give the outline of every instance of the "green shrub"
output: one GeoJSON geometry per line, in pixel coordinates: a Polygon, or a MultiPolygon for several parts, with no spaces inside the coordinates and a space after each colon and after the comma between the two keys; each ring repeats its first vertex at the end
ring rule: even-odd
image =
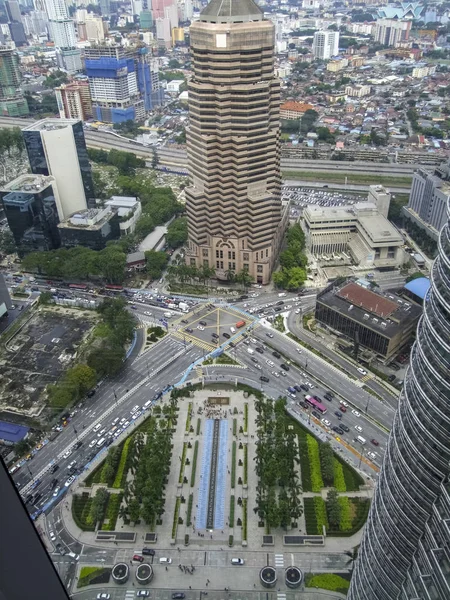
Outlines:
{"type": "Polygon", "coordinates": [[[80,495],[76,494],[73,497],[71,506],[72,514],[74,520],[76,524],[81,530],[86,531],[94,531],[95,527],[93,523],[87,522],[87,518],[90,512],[91,505],[92,501],[88,494],[84,494],[80,495]]]}
{"type": "Polygon", "coordinates": [[[350,582],[337,574],[327,573],[315,574],[309,573],[305,575],[305,583],[306,587],[326,589],[325,590],[338,592],[346,595],[349,588],[350,582]]]}
{"type": "Polygon", "coordinates": [[[248,430],[248,403],[244,403],[244,426],[243,428],[245,434],[248,430]]]}
{"type": "Polygon", "coordinates": [[[242,499],[242,516],[243,514],[242,523],[242,541],[247,540],[247,499],[243,498],[245,499],[242,499]]]}
{"type": "Polygon", "coordinates": [[[111,568],[99,567],[82,567],[80,573],[77,585],[78,588],[86,587],[86,586],[97,583],[108,583],[110,578],[111,568]]]}
{"type": "Polygon", "coordinates": [[[235,496],[231,494],[230,499],[230,504],[229,523],[229,528],[233,528],[234,526],[235,506],[235,496]]]}
{"type": "Polygon", "coordinates": [[[194,446],[194,452],[191,470],[191,474],[190,487],[194,487],[195,482],[196,466],[198,455],[199,442],[200,441],[196,440],[194,446]]]}
{"type": "Polygon", "coordinates": [[[116,524],[123,495],[122,492],[118,494],[110,494],[106,510],[105,518],[108,520],[108,523],[103,523],[101,530],[113,531],[115,530],[116,524]]]}
{"type": "MultiPolygon", "coordinates": [[[[314,497],[305,497],[304,500],[304,514],[306,529],[306,533],[309,535],[318,535],[318,529],[314,501],[314,497]]],[[[319,533],[322,534],[322,531],[319,533]]]]}
{"type": "Polygon", "coordinates": [[[232,446],[232,453],[231,474],[231,488],[234,489],[235,487],[236,466],[236,441],[233,441],[232,446]]]}
{"type": "Polygon", "coordinates": [[[336,455],[335,458],[341,463],[343,470],[346,488],[347,491],[358,491],[361,485],[365,484],[363,477],[354,469],[344,461],[340,457],[336,455]]]}
{"type": "Polygon", "coordinates": [[[189,494],[187,510],[186,522],[187,526],[191,526],[192,524],[191,517],[193,502],[193,493],[189,494]]]}
{"type": "Polygon", "coordinates": [[[134,437],[130,437],[125,440],[123,445],[120,460],[112,487],[116,489],[119,489],[123,487],[124,483],[123,479],[126,477],[126,468],[129,450],[129,447],[134,437]]]}
{"type": "Polygon", "coordinates": [[[345,492],[347,491],[343,468],[341,462],[334,458],[333,462],[334,472],[334,488],[339,492],[345,492]]]}
{"type": "Polygon", "coordinates": [[[105,461],[103,461],[97,466],[96,466],[86,478],[83,484],[87,487],[91,487],[93,484],[100,483],[102,471],[105,463],[105,461]]]}
{"type": "Polygon", "coordinates": [[[197,420],[196,433],[197,437],[200,433],[201,427],[201,418],[198,418],[197,420]]]}
{"type": "Polygon", "coordinates": [[[179,483],[182,484],[183,482],[183,477],[185,465],[187,450],[188,443],[184,441],[183,446],[183,448],[181,460],[179,476],[179,483]]]}
{"type": "Polygon", "coordinates": [[[297,434],[299,451],[300,461],[300,467],[302,483],[302,488],[304,492],[312,492],[311,476],[310,463],[308,455],[307,436],[306,431],[302,428],[298,428],[298,436],[297,434]]]}
{"type": "Polygon", "coordinates": [[[188,407],[186,421],[185,431],[188,432],[190,431],[191,421],[191,415],[193,404],[192,402],[189,402],[188,407]]]}
{"type": "Polygon", "coordinates": [[[328,527],[326,507],[326,504],[322,497],[313,497],[314,503],[315,513],[317,524],[317,531],[320,536],[323,532],[323,526],[328,527]]]}
{"type": "Polygon", "coordinates": [[[178,523],[179,523],[179,514],[181,502],[181,498],[177,496],[176,501],[176,503],[174,513],[172,531],[172,539],[176,539],[178,523]]]}
{"type": "Polygon", "coordinates": [[[351,508],[349,498],[341,496],[338,500],[341,510],[339,527],[340,531],[351,531],[352,527],[351,508]]]}
{"type": "Polygon", "coordinates": [[[308,456],[310,464],[311,482],[311,487],[313,492],[319,492],[324,486],[321,473],[321,468],[319,452],[319,444],[317,440],[312,436],[308,435],[307,440],[308,456]]]}
{"type": "Polygon", "coordinates": [[[237,419],[235,418],[233,418],[233,436],[236,436],[237,434],[237,419]]]}
{"type": "MultiPolygon", "coordinates": [[[[350,529],[345,530],[341,528],[337,531],[329,530],[327,532],[328,536],[333,537],[346,537],[351,536],[358,532],[364,525],[367,519],[370,506],[370,500],[366,498],[347,498],[349,507],[349,513],[350,519],[352,512],[351,507],[353,504],[353,510],[354,516],[353,516],[350,529]]],[[[345,527],[346,523],[344,523],[345,527]]]]}
{"type": "Polygon", "coordinates": [[[229,535],[229,541],[228,543],[230,547],[232,547],[234,543],[234,537],[233,535],[229,535]]]}
{"type": "Polygon", "coordinates": [[[332,449],[329,443],[321,443],[319,447],[320,461],[321,467],[321,471],[324,484],[328,487],[333,485],[334,477],[334,459],[333,461],[334,454],[332,449]]]}
{"type": "Polygon", "coordinates": [[[243,451],[244,449],[244,457],[243,466],[244,470],[243,475],[243,481],[244,485],[247,485],[248,475],[248,445],[244,443],[243,451]]]}

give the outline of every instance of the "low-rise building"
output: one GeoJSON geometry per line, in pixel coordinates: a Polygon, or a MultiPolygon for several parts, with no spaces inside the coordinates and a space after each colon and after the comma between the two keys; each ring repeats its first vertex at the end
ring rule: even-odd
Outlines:
{"type": "Polygon", "coordinates": [[[331,60],[328,62],[326,67],[328,71],[333,72],[337,72],[342,70],[348,66],[349,62],[347,58],[338,58],[334,60],[331,60]]]}
{"type": "Polygon", "coordinates": [[[66,247],[82,246],[87,247],[93,250],[101,250],[105,248],[108,241],[120,238],[120,219],[118,213],[118,208],[107,207],[100,209],[89,209],[75,213],[66,220],[58,224],[58,227],[61,239],[61,244],[66,247]]]}
{"type": "Polygon", "coordinates": [[[337,286],[332,284],[318,294],[315,313],[316,320],[327,327],[344,335],[354,342],[356,346],[361,346],[371,351],[383,360],[389,360],[394,356],[407,344],[415,330],[422,311],[420,306],[406,301],[391,294],[376,293],[358,284],[352,280],[348,280],[337,286]]]}
{"type": "Polygon", "coordinates": [[[105,206],[117,209],[120,221],[120,232],[121,236],[132,234],[135,230],[137,222],[142,213],[142,207],[140,201],[135,197],[112,196],[111,199],[105,202],[105,206]]]}
{"type": "Polygon", "coordinates": [[[303,103],[292,101],[288,101],[280,106],[280,118],[286,120],[298,120],[304,115],[306,111],[314,108],[312,104],[303,103]]]}
{"type": "Polygon", "coordinates": [[[351,206],[333,207],[307,206],[303,213],[308,252],[317,257],[342,253],[350,257],[355,264],[369,268],[394,268],[404,263],[403,238],[394,226],[382,215],[378,211],[375,205],[369,201],[351,206]]]}
{"type": "Polygon", "coordinates": [[[371,86],[369,85],[347,85],[345,88],[345,93],[347,96],[360,98],[369,95],[371,92],[371,86]]]}

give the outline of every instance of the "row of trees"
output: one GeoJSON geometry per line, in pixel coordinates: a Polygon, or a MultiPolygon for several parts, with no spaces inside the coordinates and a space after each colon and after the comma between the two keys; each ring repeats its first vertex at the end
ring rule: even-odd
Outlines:
{"type": "Polygon", "coordinates": [[[57,410],[74,404],[83,398],[89,390],[93,388],[98,380],[106,376],[111,376],[115,374],[121,369],[125,356],[125,347],[132,339],[135,326],[134,318],[126,309],[126,300],[119,298],[106,298],[98,309],[101,319],[101,335],[94,338],[90,352],[86,356],[86,363],[80,363],[69,369],[58,383],[49,385],[47,391],[50,405],[57,410]]]}
{"type": "MultiPolygon", "coordinates": [[[[198,267],[194,265],[187,265],[181,257],[167,269],[167,278],[170,284],[178,283],[185,284],[187,283],[194,284],[210,285],[210,280],[214,278],[216,274],[215,269],[205,265],[198,267]]],[[[244,291],[247,289],[253,281],[252,277],[246,269],[237,273],[232,270],[227,270],[225,273],[228,283],[239,283],[244,291]]]]}
{"type": "Polygon", "coordinates": [[[119,175],[131,176],[135,175],[136,169],[139,168],[145,168],[145,160],[137,157],[134,153],[112,149],[109,152],[101,149],[88,148],[88,155],[90,160],[99,164],[108,164],[116,167],[119,171],[119,175]]]}
{"type": "Polygon", "coordinates": [[[256,420],[258,439],[256,443],[256,472],[258,480],[255,512],[259,515],[260,519],[265,520],[268,529],[280,526],[286,529],[290,524],[292,520],[296,521],[302,514],[302,506],[299,499],[300,487],[299,482],[297,449],[294,430],[290,426],[285,409],[286,405],[286,398],[279,398],[275,403],[265,398],[260,398],[255,403],[255,407],[258,413],[256,420]]]}
{"type": "Polygon", "coordinates": [[[184,245],[187,241],[188,237],[188,232],[187,217],[179,217],[172,222],[168,227],[168,230],[166,236],[166,242],[168,247],[174,249],[184,245]]]}
{"type": "Polygon", "coordinates": [[[132,482],[127,482],[124,489],[123,504],[118,515],[135,523],[141,518],[152,528],[164,513],[165,496],[164,492],[170,470],[172,447],[172,427],[177,414],[177,402],[175,398],[171,398],[169,405],[164,407],[165,419],[157,419],[153,416],[147,421],[146,436],[145,442],[143,433],[139,432],[135,435],[132,446],[129,451],[129,465],[134,477],[132,482]]]}
{"type": "Polygon", "coordinates": [[[25,256],[22,262],[22,266],[25,271],[34,272],[51,277],[85,281],[90,279],[103,281],[112,284],[120,284],[124,281],[126,262],[126,255],[119,244],[112,243],[100,252],[80,246],[49,251],[33,252],[25,256]]]}
{"type": "Polygon", "coordinates": [[[288,230],[286,238],[287,240],[287,248],[280,255],[279,261],[282,269],[273,274],[273,281],[278,287],[290,290],[296,290],[303,284],[307,277],[306,267],[307,265],[307,259],[304,252],[305,244],[305,238],[303,230],[299,224],[295,224],[288,230]]]}

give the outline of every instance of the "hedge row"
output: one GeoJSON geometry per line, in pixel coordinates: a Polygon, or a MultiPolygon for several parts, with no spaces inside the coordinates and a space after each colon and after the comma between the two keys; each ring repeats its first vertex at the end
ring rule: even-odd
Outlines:
{"type": "Polygon", "coordinates": [[[235,487],[236,466],[236,441],[233,441],[232,446],[232,453],[231,474],[231,488],[234,489],[235,487]]]}
{"type": "Polygon", "coordinates": [[[187,442],[184,442],[183,445],[182,455],[181,460],[179,476],[179,484],[183,484],[183,478],[187,452],[188,444],[187,442]]]}
{"type": "Polygon", "coordinates": [[[242,541],[247,540],[247,499],[245,498],[243,499],[242,500],[242,541]]]}
{"type": "Polygon", "coordinates": [[[105,519],[109,521],[103,524],[101,528],[102,530],[111,531],[115,531],[118,516],[121,502],[123,497],[123,493],[115,494],[110,493],[108,502],[106,510],[105,519]]]}
{"type": "Polygon", "coordinates": [[[302,429],[298,429],[298,436],[297,434],[300,459],[300,467],[302,484],[302,488],[304,492],[312,492],[311,479],[310,464],[308,455],[307,438],[306,432],[302,429]]]}
{"type": "Polygon", "coordinates": [[[194,446],[194,452],[191,470],[191,479],[190,483],[191,487],[193,487],[195,483],[196,466],[197,462],[198,454],[199,442],[200,441],[196,440],[194,446]]]}
{"type": "Polygon", "coordinates": [[[84,486],[87,487],[91,487],[93,484],[100,483],[101,480],[101,476],[104,465],[104,461],[103,461],[98,465],[96,466],[86,478],[84,481],[84,486]]]}
{"type": "Polygon", "coordinates": [[[233,418],[233,436],[236,436],[237,434],[237,419],[235,418],[233,418]]]}
{"type": "Polygon", "coordinates": [[[327,524],[326,506],[325,502],[321,497],[317,496],[318,497],[304,498],[304,512],[306,528],[306,533],[309,535],[323,535],[323,526],[327,527],[328,523],[327,524]]]}
{"type": "Polygon", "coordinates": [[[341,462],[334,458],[334,465],[333,463],[334,471],[334,488],[339,492],[343,492],[347,491],[346,483],[345,481],[344,470],[341,462]]]}
{"type": "Polygon", "coordinates": [[[172,530],[172,539],[176,539],[177,530],[178,524],[179,514],[181,502],[181,498],[177,496],[176,501],[176,503],[174,513],[173,523],[172,530]]]}
{"type": "Polygon", "coordinates": [[[366,498],[348,498],[351,512],[351,505],[353,505],[354,516],[352,520],[351,528],[345,531],[344,530],[334,531],[330,530],[326,532],[330,536],[339,537],[348,537],[353,535],[359,531],[364,525],[367,520],[368,514],[370,507],[370,500],[366,498]]]}
{"type": "Polygon", "coordinates": [[[92,502],[92,500],[86,492],[81,495],[75,494],[72,499],[72,507],[71,505],[73,519],[78,527],[84,531],[95,531],[95,524],[91,523],[89,517],[90,509],[92,502]]]}
{"type": "Polygon", "coordinates": [[[196,433],[197,437],[200,433],[201,427],[201,419],[199,418],[197,420],[196,433]]]}
{"type": "Polygon", "coordinates": [[[230,503],[229,522],[229,527],[230,529],[234,527],[234,523],[235,503],[235,497],[236,496],[232,495],[230,497],[230,503]]]}
{"type": "Polygon", "coordinates": [[[307,573],[305,576],[305,583],[306,587],[317,588],[321,588],[330,591],[338,592],[346,595],[348,591],[350,583],[348,580],[338,575],[330,573],[323,573],[319,574],[307,573]]]}
{"type": "Polygon", "coordinates": [[[127,467],[128,461],[129,448],[134,436],[131,436],[126,439],[123,445],[119,464],[114,481],[112,487],[116,489],[121,489],[125,484],[126,475],[128,470],[127,467]]]}
{"type": "Polygon", "coordinates": [[[342,496],[338,498],[339,505],[341,510],[339,527],[340,531],[350,531],[352,528],[352,514],[350,502],[350,498],[342,496]]]}
{"type": "Polygon", "coordinates": [[[77,584],[77,588],[80,588],[99,583],[105,584],[109,582],[112,569],[105,567],[82,567],[80,572],[80,576],[77,584]]]}
{"type": "Polygon", "coordinates": [[[190,493],[188,500],[187,512],[186,521],[187,526],[191,526],[192,523],[191,518],[193,502],[193,493],[190,493]]]}
{"type": "Polygon", "coordinates": [[[186,421],[185,431],[188,432],[190,431],[191,423],[191,416],[193,404],[192,402],[189,402],[188,407],[186,421]]]}
{"type": "Polygon", "coordinates": [[[319,492],[324,486],[321,471],[321,467],[319,451],[319,444],[317,440],[313,436],[307,435],[307,441],[308,455],[310,466],[311,487],[313,492],[319,492]]]}
{"type": "Polygon", "coordinates": [[[248,403],[244,403],[244,427],[243,429],[245,434],[248,430],[248,403]]]}
{"type": "Polygon", "coordinates": [[[244,452],[243,469],[244,469],[243,474],[243,484],[247,486],[248,480],[248,445],[244,444],[243,448],[244,452]]]}

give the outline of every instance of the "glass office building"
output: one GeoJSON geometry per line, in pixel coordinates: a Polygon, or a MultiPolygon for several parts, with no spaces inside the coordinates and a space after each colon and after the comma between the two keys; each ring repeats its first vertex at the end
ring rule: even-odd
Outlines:
{"type": "Polygon", "coordinates": [[[424,312],[417,329],[416,341],[412,350],[410,367],[407,374],[385,454],[383,466],[362,541],[348,596],[349,600],[448,600],[450,596],[450,497],[449,493],[450,455],[450,231],[448,222],[440,233],[439,254],[432,268],[431,286],[424,303],[424,312]]]}
{"type": "Polygon", "coordinates": [[[43,251],[55,249],[60,246],[60,236],[58,228],[59,219],[57,205],[56,192],[53,179],[34,175],[24,175],[11,182],[0,191],[0,195],[9,227],[13,235],[16,245],[21,256],[32,251],[43,251]]]}

